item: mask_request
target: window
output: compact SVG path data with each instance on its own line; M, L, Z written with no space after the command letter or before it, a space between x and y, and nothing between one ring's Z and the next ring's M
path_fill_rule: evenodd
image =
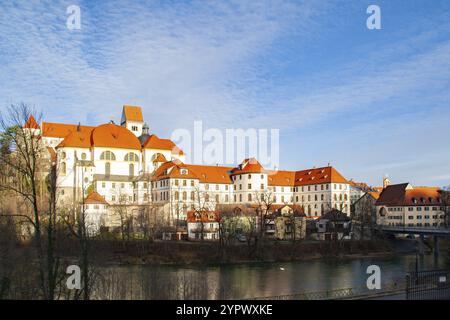
M220 202L219 195L217 195L219 194L215 195L215 200L218 204Z
M121 187L123 189L125 186L124 182L123 184L122 182L120 185L120 189Z
M115 161L116 159L115 154L110 151L106 151L102 153L100 157L100 160L110 160Z
M191 186L194 186L194 180L191 180Z
M187 192L185 191L183 191L182 195L182 199L185 200L187 200Z
M225 202L228 202L229 200L229 196L227 195L225 195Z
M219 185L216 185L215 188L217 190L219 190Z
M67 153L63 152L61 154L61 159L65 159L66 158L66 154Z
M124 158L124 161L129 162L138 162L139 160L139 159L138 155L132 152L128 153L127 153Z
M248 177L248 179L251 179L251 174L249 174Z
M248 189L251 189L252 187L252 185L250 184L248 184Z
M138 127L136 126L132 126L132 131L138 131Z
M66 175L66 163L64 162L61 163L60 174L62 175Z
M129 164L129 176L132 177L134 176L134 164Z
M261 190L265 189L264 188L264 184L261 184Z
M106 176L110 176L111 168L111 164L108 162L106 162L105 165L105 174Z
M250 194L248 194L248 201L251 202L252 200L252 195Z
M84 160L86 160L86 153L82 153L81 155L81 159Z
M194 200L195 198L195 192L193 191L191 191L191 197L190 195L191 200Z
M187 186L187 180L183 180L183 186Z

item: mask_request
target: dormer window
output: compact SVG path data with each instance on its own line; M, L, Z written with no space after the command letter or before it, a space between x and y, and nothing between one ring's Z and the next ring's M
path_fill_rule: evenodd
M134 130L135 132L138 131L138 127L137 126L133 126L131 127L133 132Z
M413 197L412 200L413 203L416 204L417 204L417 199Z
M181 171L180 171L182 175L187 175L188 174L188 170L186 169L181 169Z
M432 201L434 200L430 197L428 198L430 203L434 202Z

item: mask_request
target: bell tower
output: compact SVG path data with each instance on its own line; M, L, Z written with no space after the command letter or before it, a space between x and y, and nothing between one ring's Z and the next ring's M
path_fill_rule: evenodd
M136 106L124 105L122 115L121 121L121 125L131 131L134 135L138 137L142 135L143 131L144 120L143 118L142 111L140 106Z
M391 184L391 182L387 175L386 174L383 178L383 188L385 188Z

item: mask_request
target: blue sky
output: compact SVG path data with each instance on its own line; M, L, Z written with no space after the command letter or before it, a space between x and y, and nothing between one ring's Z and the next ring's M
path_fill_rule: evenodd
M383 174L388 174L393 182L410 182L416 185L450 185L450 152L448 136L450 120L450 7L449 1L398 1L164 1L29 1L0 3L0 111L12 103L24 102L43 110L47 121L76 122L96 124L119 119L122 104L137 104L144 107L144 115L153 132L164 138L177 128L191 129L195 120L202 120L205 127L228 128L280 128L281 168L295 169L332 164L348 178L380 186ZM366 29L366 9L372 3L381 7L382 30ZM66 29L66 7L74 4L81 7L81 30Z

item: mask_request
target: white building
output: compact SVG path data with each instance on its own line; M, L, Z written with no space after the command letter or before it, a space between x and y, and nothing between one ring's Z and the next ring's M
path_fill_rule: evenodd
M445 204L442 198L442 191L436 187L414 187L408 183L403 184L389 185L385 187L376 202L377 214L377 224L381 225L392 226L423 227L444 227L445 223Z
M350 214L350 187L348 181L334 168L330 166L297 171L276 171L264 169L256 159L246 159L237 167L193 165L184 163L185 155L171 140L160 138L149 132L149 127L144 121L140 106L124 106L120 126L113 123L104 124L97 126L87 126L44 122L39 125L31 120L24 126L41 134L43 143L58 167L58 188L60 205L70 205L80 202L91 191L98 193L108 204L108 215L117 207L131 207L133 213L140 208L151 206L162 212L168 224L186 226L187 211L202 206L202 210L214 211L217 204L227 204L234 205L249 204L260 205L268 202L279 205L292 204L302 206L307 216L311 218L316 218L334 208Z

